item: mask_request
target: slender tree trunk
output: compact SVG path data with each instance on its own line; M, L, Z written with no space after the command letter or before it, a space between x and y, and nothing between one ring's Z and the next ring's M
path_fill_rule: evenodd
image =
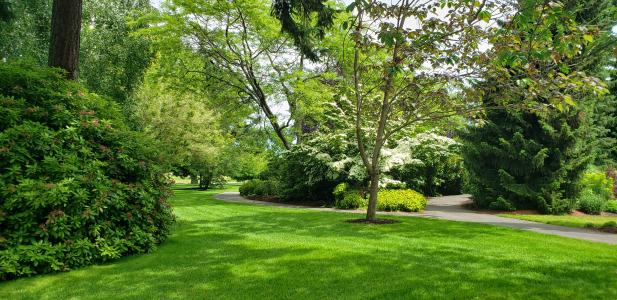
M199 180L198 182L198 179L196 175L190 175L190 183L193 184L198 184Z
M401 60L399 56L400 42L396 39L392 52L392 61L390 66L384 70L384 75L386 79L383 90L383 100L380 109L380 114L376 137L371 159L370 168L368 167L371 179L370 186L370 194L367 215L367 220L375 220L377 200L377 195L379 187L380 171L380 167L381 149L385 143L387 138L386 133L386 128L391 108L391 100L394 78L394 74L390 69L394 67L400 66ZM398 14L397 30L401 31L406 17L402 12L402 6ZM356 124L356 130L359 131L359 126Z
M376 211L377 199L379 187L379 179L380 175L378 169L371 174L370 178L369 197L369 201L367 211L367 220L374 221L376 218Z
M58 67L67 71L67 79L76 80L78 76L78 65L79 59L80 37L82 6L82 0L54 0L52 11L52 23L48 64L52 67Z

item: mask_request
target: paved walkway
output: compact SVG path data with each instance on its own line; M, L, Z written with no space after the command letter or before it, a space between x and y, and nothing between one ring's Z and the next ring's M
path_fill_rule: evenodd
M582 228L574 228L501 217L495 215L480 213L463 208L462 204L470 201L467 195L457 195L455 196L449 196L430 198L428 204L423 213L391 212L378 212L379 215L392 215L414 217L424 217L467 222L479 223L507 227L572 238L617 245L617 234L606 233ZM238 192L225 192L214 197L218 199L229 202L247 203L259 205L293 208L297 208L320 211L331 211L349 213L365 213L365 210L341 210L333 208L317 207L310 207L295 205L252 200L241 197Z

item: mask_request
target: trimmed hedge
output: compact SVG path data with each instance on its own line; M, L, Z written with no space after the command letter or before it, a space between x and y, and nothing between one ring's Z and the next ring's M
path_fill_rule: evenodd
M155 145L140 134L129 130L124 123L120 109L112 101L87 92L77 83L65 80L59 70L22 65L0 64L0 280L58 271L63 271L136 253L149 252L167 236L173 219L172 211L166 200L170 194L169 182L161 165Z
M425 197L416 191L408 189L401 189L399 190L383 190L378 192L377 209L383 211L395 211L418 212L422 211L427 206L427 201Z

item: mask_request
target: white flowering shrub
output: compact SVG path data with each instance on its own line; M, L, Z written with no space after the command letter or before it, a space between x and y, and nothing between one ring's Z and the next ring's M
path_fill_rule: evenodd
M318 134L303 143L292 148L270 164L270 169L265 179L276 178L281 184L280 197L286 200L296 200L322 202L330 204L334 203L333 190L338 183L345 182L359 186L366 182L367 178L366 172L358 155L353 138L341 133L331 134Z
M463 162L459 153L461 145L453 139L430 132L419 134L411 139L403 140L396 148L388 150L384 164L384 171L394 179L404 182L410 188L419 191L428 196L455 194L461 193L464 175Z

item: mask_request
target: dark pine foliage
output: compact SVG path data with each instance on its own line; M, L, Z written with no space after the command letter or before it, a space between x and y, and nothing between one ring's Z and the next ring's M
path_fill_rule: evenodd
M595 125L596 123L599 138L598 157L597 164L604 165L617 166L617 68L617 62L613 60L608 73L609 81L607 82L609 91L609 94L598 102L595 117Z
M533 112L513 109L503 110L489 110L481 123L469 127L462 135L464 141L463 152L466 168L469 173L469 188L476 206L482 208L502 207L506 204L512 204L511 208L526 209L537 209L544 213L560 214L571 210L578 194L577 182L583 171L593 158L592 151L585 138L589 133L588 118L584 111L571 106L567 111ZM491 91L484 99L486 107L494 106L494 99L501 96L497 91Z
M326 0L274 0L272 6L272 15L280 21L282 31L289 34L302 54L310 60L314 61L318 60L318 55L314 48L314 40L323 38L325 34L325 30L333 25L333 21L336 11L334 8L328 6Z
M138 133L129 130L123 122L121 112L113 101L87 92L79 84L64 79L64 74L56 69L7 64L0 64L0 160L0 280L58 271L63 271L132 254L150 251L167 236L173 217L172 210L166 202L169 193L168 182L160 165L157 147Z

